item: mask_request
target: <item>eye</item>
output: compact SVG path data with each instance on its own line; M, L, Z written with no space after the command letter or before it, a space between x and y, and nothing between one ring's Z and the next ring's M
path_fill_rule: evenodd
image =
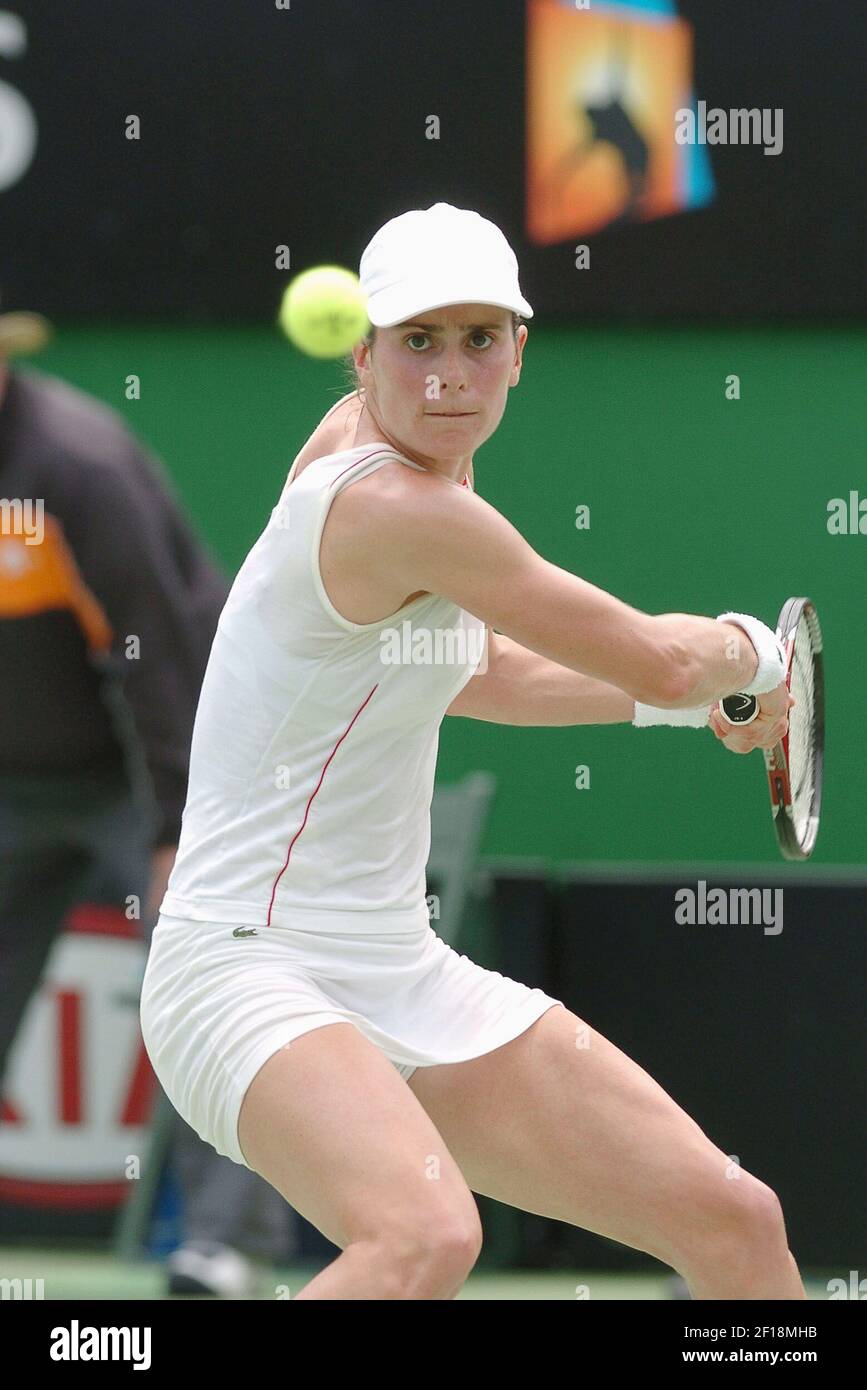
M430 340L431 335L423 332L418 332L407 336L404 341L409 346L411 351L417 354L425 350L423 347L417 347L413 346L414 341L420 340L423 342ZM484 330L477 330L469 336L471 341L481 338L488 339L489 342L482 344L480 350L487 350L490 345L494 342L493 336Z

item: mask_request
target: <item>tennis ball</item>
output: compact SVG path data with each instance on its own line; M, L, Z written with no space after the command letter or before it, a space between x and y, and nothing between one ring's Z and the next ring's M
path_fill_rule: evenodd
M278 316L279 325L293 344L306 354L319 358L334 358L344 355L363 337L369 326L366 309L366 297L354 272L338 265L322 265L307 270L295 277L285 289Z

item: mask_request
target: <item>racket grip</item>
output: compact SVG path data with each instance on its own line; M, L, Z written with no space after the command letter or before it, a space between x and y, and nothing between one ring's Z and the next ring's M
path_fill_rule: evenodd
M737 693L719 701L719 712L726 721L735 726L741 726L751 723L757 716L759 712L759 702L756 696L743 693Z

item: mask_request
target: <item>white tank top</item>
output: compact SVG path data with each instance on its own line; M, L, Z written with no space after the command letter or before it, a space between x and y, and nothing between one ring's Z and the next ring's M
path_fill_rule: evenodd
M237 575L220 618L200 694L191 746L188 790L177 856L160 910L176 917L266 925L327 928L334 913L344 931L399 931L427 916L425 871L430 845L430 814L440 727L444 712L484 659L485 623L438 595L422 596L389 617L364 625L339 614L325 592L319 566L319 544L329 507L338 491L392 461L422 468L383 444L366 444L309 462L296 481L294 462L277 506Z

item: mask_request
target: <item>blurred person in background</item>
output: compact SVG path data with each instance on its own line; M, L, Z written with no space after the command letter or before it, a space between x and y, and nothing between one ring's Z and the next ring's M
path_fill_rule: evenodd
M86 878L96 874L107 895L122 905L133 894L139 898L144 941L149 942L176 851L187 786L189 747L200 686L228 585L183 515L160 463L143 449L115 411L57 378L11 368L10 356L38 351L51 337L51 328L38 314L0 314L0 794L0 1086L17 1031L68 913L78 902ZM172 1158L183 1191L185 1243L169 1257L168 1291L242 1296L254 1288L256 1259L270 1261L285 1256L291 1217L281 1196L259 1176L220 1155L176 1114Z

